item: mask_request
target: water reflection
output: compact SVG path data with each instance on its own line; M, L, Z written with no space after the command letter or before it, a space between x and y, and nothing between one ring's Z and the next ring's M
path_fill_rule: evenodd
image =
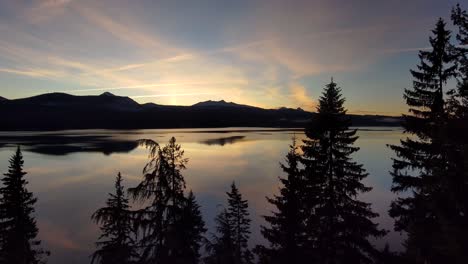
M234 179L249 205L252 227L251 246L264 242L258 227L264 222L260 215L268 214L271 208L264 198L278 192L278 176L282 174L279 164L286 154L292 134L303 137L298 131L287 131L235 129L231 131L227 129L218 130L151 130L129 131L71 131L64 134L66 144L74 145L70 138L96 138L108 140L105 142L120 141L135 142L140 138L149 138L162 143L167 142L171 136L175 136L185 151L185 155L189 160L184 176L187 183L187 189L192 189L196 195L209 231L213 230L215 217L219 210L219 205L225 203L225 195ZM98 208L103 206L109 192L113 191L113 183L116 174L121 170L126 186L136 186L141 180L141 171L147 160L147 152L144 148L136 147L127 152L110 151L108 155L103 155L105 151L85 152L71 152L66 155L52 155L24 150L25 170L28 171L29 189L39 198L36 209L40 238L43 242L44 247L52 252L48 263L57 264L61 263L78 264L89 263L89 257L95 249L94 242L99 231L97 226L90 221L89 216ZM370 175L366 180L366 185L373 186L373 190L361 198L373 203L373 209L380 214L378 221L384 229L393 230L393 221L387 214L388 206L395 195L390 192L391 178L387 171L392 167L390 158L393 154L385 144L397 144L402 135L400 130L387 130L385 131L359 131L358 145L362 149L354 156L357 161L363 163ZM402 235L392 231L386 238L375 242L380 248L388 241L392 250L401 249ZM0 149L0 171L6 171L8 159L12 154L10 146L16 142L9 142L6 147ZM215 139L226 138L226 134L233 137L244 137L230 144L206 144L201 142ZM36 135L49 137L48 133L40 133ZM4 132L1 136L13 136Z
M80 152L99 152L108 155L115 153L128 153L137 147L137 142L133 140L126 140L118 139L105 135L90 135L68 134L57 133L47 134L20 134L8 135L0 135L0 148L19 145L24 146L24 149L30 152L48 155L56 155L60 156Z
M229 137L225 137L210 139L200 141L200 143L208 145L219 145L223 146L227 144L233 144L237 142L242 141L245 139L245 136L233 136Z

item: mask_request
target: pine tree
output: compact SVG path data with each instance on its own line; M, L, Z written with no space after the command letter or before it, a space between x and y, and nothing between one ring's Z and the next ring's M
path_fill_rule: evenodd
M235 248L234 252L235 262L233 262L237 264L252 263L252 254L248 248L248 242L250 234L250 223L251 221L249 217L248 206L248 201L242 199L242 196L234 182L233 182L231 186L231 191L227 192L228 200L228 217L231 223L232 229L233 242Z
M458 44L456 48L456 52L459 69L458 74L459 74L458 85L458 96L461 100L461 104L463 108L463 112L462 113L463 117L468 119L468 46L468 15L467 11L462 9L459 3L452 11L452 20L454 25L458 27L458 33L456 37Z
M150 151L150 160L145 166L143 170L144 178L142 182L134 188L129 188L129 193L132 195L133 199L142 203L149 203L146 207L135 212L135 227L141 230L142 236L138 242L138 247L141 248L141 256L139 260L140 263L149 263L153 262L158 263L166 257L165 247L166 221L165 217L166 213L166 208L168 200L168 189L169 189L167 176L165 170L165 163L163 153L158 143L151 140L143 140L139 143L146 146Z
M199 249L201 238L201 233L204 229L198 206L194 201L194 196L184 197L185 182L182 173L188 161L184 156L184 152L174 138L171 138L168 144L162 148L155 142L151 140L141 140L140 143L150 148L150 160L143 170L144 179L138 186L129 190L135 199L147 205L146 207L136 212L136 226L141 230L142 236L139 242L142 251L140 263L179 263L191 254L191 260L198 257L197 253L192 250ZM186 240L187 232L192 232L193 237L191 241ZM187 219L187 210L191 211ZM193 221L189 224L188 220Z
M287 177L280 177L281 186L279 195L272 198L267 198L269 203L273 205L276 210L273 215L264 217L267 223L269 223L269 227L262 227L262 234L270 243L270 248L264 248L260 250L263 258L267 258L269 263L288 263L292 264L304 262L304 259L308 259L306 245L307 238L305 225L306 221L305 215L304 200L306 196L305 180L303 176L303 171L300 167L301 156L298 152L298 147L296 144L296 138L294 137L288 153L286 156L286 164L280 164L282 169Z
M309 183L306 205L310 213L308 223L308 234L315 250L316 263L371 263L373 258L378 253L368 239L371 236L378 237L385 234L371 219L379 216L371 210L370 204L358 200L357 196L361 193L369 192L371 188L364 185L361 181L368 175L361 165L352 160L351 155L360 149L352 145L357 140L356 131L349 129L351 122L343 105L345 100L341 94L341 90L333 80L325 88L319 102L316 115L313 119L311 124L306 130L307 141L306 139L302 148L304 153L303 162L305 166L305 176Z
M43 263L43 257L49 253L39 248L41 241L37 240L38 230L34 216L34 206L37 200L32 193L28 191L26 187L28 183L24 178L27 173L23 171L24 160L19 146L15 154L11 157L8 172L4 174L2 181L3 185L0 189L0 263L11 264L11 263L20 264L34 264Z
M449 202L448 193L452 192L448 175L452 174L454 170L450 149L453 144L448 141L450 133L448 127L450 114L447 110L445 84L456 75L456 69L454 47L450 44L451 32L445 28L445 22L440 18L432 32L434 36L429 39L432 49L419 52L420 63L415 70L410 70L413 77L413 89L406 89L404 97L409 107L410 114L404 116L403 126L406 133L413 135L401 141L401 145L391 147L398 157L393 160L393 182L392 191L397 193L404 192L412 194L408 196L401 197L391 203L390 215L396 219L395 229L399 231L405 231L409 234L406 243L406 259L418 263L435 263L448 261L451 254L446 251L456 247L446 236L448 230L443 230L449 226L443 223L449 220L453 204Z
M449 216L450 220L444 220L445 225L444 230L453 242L447 245L455 244L454 248L451 252L455 257L456 261L460 263L468 259L468 252L465 251L468 246L468 144L468 140L466 136L468 132L468 46L468 14L466 10L462 10L461 6L457 5L452 11L452 21L458 28L456 52L458 69L457 88L453 91L449 100L449 108L448 133L450 136L447 140L448 158L450 161L449 171L447 176L449 180L448 193L452 211Z
M229 217L228 209L223 209L217 216L215 220L216 226L216 234L214 234L211 241L208 241L207 246L208 256L204 259L204 263L209 264L235 264L235 245L233 237L233 232L232 223Z
M128 264L133 263L137 259L138 255L135 243L132 214L130 210L129 202L124 192L124 188L122 184L122 177L120 173L117 174L115 185L115 193L110 193L105 207L99 209L92 215L92 219L98 224L100 224L102 233L99 239L100 241L96 243L99 248L93 255L91 263L110 264Z
M248 248L248 242L250 234L250 222L248 208L248 201L242 199L242 196L234 182L231 184L231 191L226 193L228 197L228 206L215 218L217 234L213 236L212 241L209 241L207 248L210 254L205 260L205 263L213 264L222 263L240 264L253 263L253 254Z
M177 236L181 238L180 240L182 243L179 248L180 251L177 263L186 264L195 264L199 263L200 255L199 251L201 247L205 241L203 234L207 231L201 214L200 207L197 203L195 196L192 191L190 191L183 207L182 216L178 225L178 230L179 234Z

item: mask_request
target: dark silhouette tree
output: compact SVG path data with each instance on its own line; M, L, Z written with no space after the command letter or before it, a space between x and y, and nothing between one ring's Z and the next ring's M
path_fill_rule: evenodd
M129 190L135 200L142 202L146 205L143 209L136 211L135 225L139 228L142 238L138 241L141 248L141 258L139 263L187 263L184 261L193 261L199 256L194 250L200 248L201 234L204 230L204 225L200 215L198 206L194 201L193 195L188 198L184 197L185 182L181 172L185 169L188 159L184 158L184 152L174 138L171 138L168 144L162 148L155 142L151 140L141 140L140 143L150 149L150 160L143 170L144 180L137 186ZM191 235L194 240L186 241L187 232L192 232Z
M457 142L453 144L452 150L457 150L460 156L457 160L460 168L459 171L462 176L456 178L460 180L460 181L456 183L458 198L458 203L464 207L459 210L462 210L464 216L468 217L468 144L468 140L466 136L468 132L468 45L468 13L466 10L462 10L460 5L457 5L452 11L452 20L459 30L457 36L458 44L456 48L457 52L457 60L459 68L458 77L457 91L455 94L456 102L455 115L455 125L451 126L451 132ZM468 221L464 221L463 222L468 223Z
M238 264L251 263L253 257L251 252L248 248L248 242L250 235L250 223L251 221L249 217L248 206L248 201L242 199L242 196L234 182L233 182L231 186L231 191L227 192L228 200L228 205L227 209L228 213L228 217L230 221L232 229L232 234L234 246L235 247L234 254L235 259L234 263Z
M412 136L400 141L400 145L389 146L395 151L398 158L393 159L393 182L392 191L398 193L406 192L404 196L398 198L391 203L390 215L395 218L395 230L400 231L406 231L408 235L405 256L408 261L416 263L434 263L449 262L454 263L453 254L449 252L457 249L457 244L446 236L451 232L445 229L453 219L450 215L455 211L448 194L454 190L448 175L452 175L458 168L454 165L450 148L454 147L450 139L450 114L447 109L445 83L456 75L456 55L454 51L454 47L450 44L451 32L447 29L444 21L439 19L434 30L432 30L433 36L429 38L431 50L419 51L420 63L415 70L410 70L414 80L412 89L406 89L404 97L409 107L409 114L403 116L404 120L403 125L405 132Z
M452 11L452 20L454 25L458 27L458 33L456 37L457 41L458 41L456 49L457 60L459 68L458 75L459 73L458 84L458 96L461 100L462 112L462 116L467 119L468 111L468 46L468 15L467 11L462 9L459 3Z
M305 187L307 183L305 180L303 171L300 167L301 157L298 152L298 148L295 136L289 151L286 156L286 163L280 165L286 176L279 178L281 184L280 193L272 198L267 198L268 202L274 206L276 211L273 212L271 216L264 217L269 226L263 226L261 231L263 236L267 239L270 245L269 248L261 247L257 249L262 257L267 259L269 263L289 263L291 264L302 263L310 257L305 253L309 250L306 247L307 243L306 228L306 218L304 202L307 195Z
M110 264L127 264L134 263L138 258L138 254L135 239L135 233L133 227L133 221L128 199L125 194L124 188L122 184L122 175L118 173L115 184L115 193L109 193L109 197L106 202L106 206L99 209L92 215L92 219L99 225L102 232L96 245L100 248L92 255L91 263Z
M352 144L357 140L356 130L349 129L351 122L343 105L345 100L341 94L341 90L333 80L325 87L317 108L317 114L305 132L308 139L304 140L303 151L303 162L305 166L305 176L309 181L308 197L306 203L309 214L308 219L308 234L315 250L315 256L317 263L370 263L378 252L368 239L372 236L379 237L384 235L385 231L378 229L377 224L372 221L378 214L373 212L369 203L362 202L356 198L361 193L369 192L371 188L364 185L361 181L368 175L362 165L352 160L351 155L360 149Z
M443 229L445 234L453 242L447 243L446 247L454 246L448 252L454 255L457 263L462 263L468 259L468 252L464 249L468 248L468 143L468 139L466 136L468 132L468 46L468 14L466 10L462 10L461 6L457 5L452 11L452 20L454 25L458 27L457 40L457 45L455 48L456 60L458 68L457 88L449 91L448 108L448 125L447 134L449 137L445 139L445 142L449 164L447 174L445 177L448 184L447 188L447 199L450 206L444 210L445 214L443 223L444 225Z
M144 178L140 184L134 188L130 188L129 192L135 200L144 203L150 203L144 208L136 211L135 216L135 227L141 230L142 236L138 242L138 245L141 249L141 254L140 263L148 263L152 262L159 263L161 259L164 259L165 249L166 222L168 195L169 189L165 162L163 153L158 143L150 140L143 140L139 143L150 149L150 160L145 166L143 170Z
M242 196L234 182L231 184L231 191L226 193L228 197L228 206L219 213L215 220L217 226L216 228L217 234L213 235L212 241L208 241L207 249L210 253L208 257L205 260L206 263L227 263L238 264L253 263L253 255L248 246L248 242L250 234L250 221L248 207L248 201L242 199Z
M216 226L216 234L213 234L212 240L207 242L206 248L208 252L208 256L203 260L207 264L235 264L235 245L233 237L233 230L231 220L230 220L228 211L224 208L217 216L215 220Z
M390 248L388 244L386 244L383 249L383 250L380 251L379 256L376 260L375 263L378 264L395 264L404 263L398 254L395 252L390 251Z
M33 215L35 210L34 206L37 200L33 195L26 187L28 183L24 177L27 174L23 169L24 160L19 146L15 154L11 157L8 171L1 180L3 185L0 189L0 263L11 264L32 264L45 263L43 256L50 254L40 248L41 241L36 239L38 233L38 229Z
M203 234L208 230L205 227L205 223L202 217L200 210L200 206L197 204L196 199L192 191L190 191L182 209L182 214L177 231L180 233L176 236L180 238L181 243L179 250L181 251L178 257L178 263L195 264L199 263L200 257L200 250L205 241Z

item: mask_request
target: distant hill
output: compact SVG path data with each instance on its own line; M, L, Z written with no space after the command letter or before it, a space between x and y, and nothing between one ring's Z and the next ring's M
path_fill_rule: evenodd
M0 101L6 101L9 100L5 98L0 96Z
M75 96L64 93L49 93L22 99L10 100L9 103L13 105L17 105L27 107L41 107L62 108L67 110L84 108L101 109L106 109L118 111L138 111L141 107L138 103L128 97L115 96L111 93L107 92L97 96Z
M223 100L219 101L214 101L210 100L208 101L200 102L193 105L192 106L192 107L205 108L230 108L228 107L235 108L258 108L256 107L246 105L238 104L231 102L227 102Z
M222 101L210 101L202 102L189 106L174 106L160 105L152 103L140 104L128 97L117 96L107 92L97 96L76 96L63 93L50 93L26 98L10 100L0 100L0 112L2 116L0 123L0 130L49 130L102 128L107 129L138 129L161 128L193 128L226 127L305 127L314 113L305 111L299 108L295 109L290 108L268 109ZM366 115L351 115L354 126L399 126L401 120L395 117Z

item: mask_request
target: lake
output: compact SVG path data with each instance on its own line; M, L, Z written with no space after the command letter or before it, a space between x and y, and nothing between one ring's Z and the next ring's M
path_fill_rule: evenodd
M252 223L251 246L264 242L260 234L260 226L263 222L262 217L272 209L264 197L274 195L278 190L278 176L283 175L278 162L283 161L292 137L296 135L300 139L304 138L303 132L299 130L259 128L219 128L217 129L177 129L120 131L110 130L93 130L46 132L0 132L0 169L2 173L7 171L8 161L18 143L22 145L29 190L33 192L38 199L36 206L36 217L39 229L39 237L43 242L43 247L52 251L47 263L56 264L80 264L89 263L89 257L95 248L94 244L100 233L98 228L90 219L91 214L105 203L109 192L113 192L115 176L118 172L122 173L125 187L134 187L142 178L142 169L147 162L148 154L146 149L135 144L137 139L152 139L161 144L165 144L173 135L182 146L189 161L184 174L188 189L193 190L202 209L204 219L210 231L213 230L214 218L226 200L225 192L229 190L231 182L235 181L245 199L248 199ZM362 200L372 202L374 210L381 215L375 220L384 228L392 231L385 237L374 242L381 248L387 242L392 250L400 250L404 236L393 231L393 221L388 215L389 203L396 197L390 190L392 179L388 172L391 168L393 153L385 144L398 144L403 135L401 128L359 128L357 145L362 149L355 155L356 161L363 163L370 175L364 180L367 185L373 187L372 191L361 196Z

